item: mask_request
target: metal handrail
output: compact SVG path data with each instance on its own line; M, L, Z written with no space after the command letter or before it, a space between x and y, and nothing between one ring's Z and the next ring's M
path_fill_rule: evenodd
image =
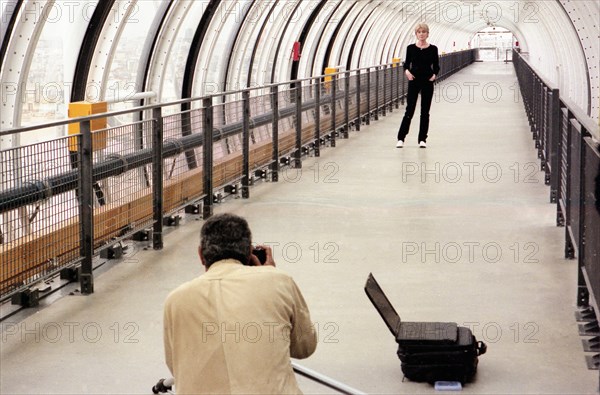
M285 86L313 80L318 80L327 76L344 75L350 73L356 73L360 71L384 68L397 64L395 63L390 63L377 66L366 67L314 77L311 77L278 83L261 85L260 87L252 87L236 90L215 93L198 97L181 99L164 103L153 104L135 107L123 110L118 110L86 116L72 118L40 124L23 126L7 129L0 129L0 136L32 131L82 122L121 115L151 110L196 102L201 102L205 99L214 98L239 94L248 91L253 91L267 89L274 87Z
M560 100L569 110L578 121L596 141L600 142L600 123L592 118L579 106L574 103L571 99L561 96ZM535 69L522 53L513 50L513 59L518 59L526 64L543 84L550 89L558 89L557 86L549 81Z

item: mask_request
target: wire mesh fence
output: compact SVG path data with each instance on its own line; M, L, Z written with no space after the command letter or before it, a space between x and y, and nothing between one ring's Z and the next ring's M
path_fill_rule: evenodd
M2 168L0 182L0 188L4 196L0 219L1 239L0 250L1 264L0 295L15 288L35 282L64 264L79 256L78 203L75 188L77 177L75 173L78 163L76 154L69 150L69 138L59 139L3 151L0 151L0 161Z

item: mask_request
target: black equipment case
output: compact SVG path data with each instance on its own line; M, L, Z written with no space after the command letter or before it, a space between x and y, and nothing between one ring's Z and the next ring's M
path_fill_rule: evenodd
M487 347L484 342L477 341L470 328L458 326L455 322L403 322L373 276L370 273L365 286L365 292L394 336L398 345L397 354L401 361L401 367L405 377L413 381L433 383L437 381L457 381L463 384L472 380L476 373L478 364L478 357L486 352Z

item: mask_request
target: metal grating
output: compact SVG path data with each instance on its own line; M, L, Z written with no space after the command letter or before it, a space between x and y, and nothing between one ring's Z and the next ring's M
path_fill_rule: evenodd
M1 173L0 188L4 195L0 218L1 239L0 250L1 261L0 293L3 294L17 287L31 284L77 259L79 255L79 238L78 223L79 205L73 183L77 178L78 157L76 152L69 151L69 138L55 140L0 152ZM17 199L33 200L32 204L18 205ZM37 199L33 196L43 194L44 199ZM11 209L11 191L15 208ZM69 173L72 177L59 177Z

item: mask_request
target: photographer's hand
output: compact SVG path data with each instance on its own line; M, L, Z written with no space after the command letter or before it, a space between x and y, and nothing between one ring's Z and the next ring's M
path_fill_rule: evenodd
M264 266L268 266L267 265L275 267L276 266L275 262L273 258L272 250L270 246L262 246L261 244L260 248L263 248L266 252L266 260L264 264Z
M250 256L250 266L262 266L262 265L258 257L255 255L251 253Z
M263 249L266 253L266 260L264 264L261 264L259 259L255 255L251 254L251 259L252 265L257 266L276 266L272 254L272 250L270 246L263 245L259 245L254 248Z

